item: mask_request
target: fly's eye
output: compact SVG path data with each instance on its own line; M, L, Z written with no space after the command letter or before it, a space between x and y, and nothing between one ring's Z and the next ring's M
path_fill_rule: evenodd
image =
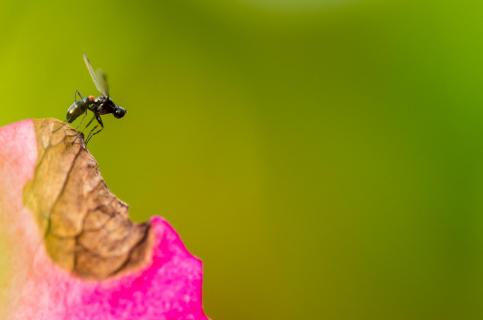
M124 108L120 107L118 107L114 112L114 116L117 118L122 118L125 114L127 112Z

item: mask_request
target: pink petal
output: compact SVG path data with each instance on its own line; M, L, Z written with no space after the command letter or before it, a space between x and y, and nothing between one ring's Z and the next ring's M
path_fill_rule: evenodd
M32 213L23 204L23 190L26 184L33 176L37 158L37 145L33 121L27 120L0 128L0 246L6 267L0 269L0 279L7 277L0 289L0 319L44 319L48 320L67 319L71 320L84 319L94 320L153 319L207 319L203 311L201 298L202 282L202 262L188 252L175 230L162 217L153 217L150 221L155 240L149 263L139 270L116 278L100 281L84 280L74 276L55 265L46 252L43 243L43 236L40 234Z

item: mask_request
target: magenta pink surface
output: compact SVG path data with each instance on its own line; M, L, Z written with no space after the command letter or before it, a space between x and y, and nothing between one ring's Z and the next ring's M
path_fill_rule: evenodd
M135 274L123 277L117 280L104 282L93 285L85 285L81 297L81 304L77 303L71 307L68 319L206 319L201 306L201 287L202 281L201 262L189 254L176 233L168 223L159 217L155 217L150 220L156 238L156 242L150 265L145 269Z
M25 184L33 175L36 158L36 144L35 133L32 121L26 120L0 129L0 221L4 226L0 229L15 248L13 256L9 257L12 275L8 287L0 289L8 293L8 301L0 301L0 305L7 307L6 315L0 314L4 319L93 320L138 320L189 319L196 320L207 319L202 309L202 268L201 261L189 253L174 229L163 219L155 216L150 220L155 239L150 261L143 269L115 279L103 281L84 281L72 276L52 263L45 251L31 212L22 205L22 191ZM5 228L4 221L10 221Z

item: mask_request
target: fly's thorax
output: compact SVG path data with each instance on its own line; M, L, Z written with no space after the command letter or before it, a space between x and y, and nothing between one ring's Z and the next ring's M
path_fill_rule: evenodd
M107 114L113 113L116 108L116 106L115 104L110 98L106 97L102 96L104 97L99 97L98 100L100 102L95 102L98 103L97 112L102 115Z
M104 104L108 102L109 101L111 100L107 97L105 96L100 96L94 99L94 103L100 104Z

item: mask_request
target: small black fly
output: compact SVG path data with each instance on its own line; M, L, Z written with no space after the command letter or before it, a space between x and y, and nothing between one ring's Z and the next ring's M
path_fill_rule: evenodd
M109 92L109 88L106 75L103 71L99 69L95 72L86 54L83 54L83 58L87 68L96 88L101 95L97 97L93 96L82 97L82 96L78 90L76 90L75 99L79 96L80 100L75 100L73 104L68 109L66 117L66 122L71 123L80 116L84 115L81 122L83 122L88 111L94 112L91 120L87 123L86 128L96 119L97 123L90 131L85 141L87 144L93 136L99 133L104 127L101 117L101 115L109 114L113 114L115 118L122 118L127 112L127 110L117 105L110 99Z

